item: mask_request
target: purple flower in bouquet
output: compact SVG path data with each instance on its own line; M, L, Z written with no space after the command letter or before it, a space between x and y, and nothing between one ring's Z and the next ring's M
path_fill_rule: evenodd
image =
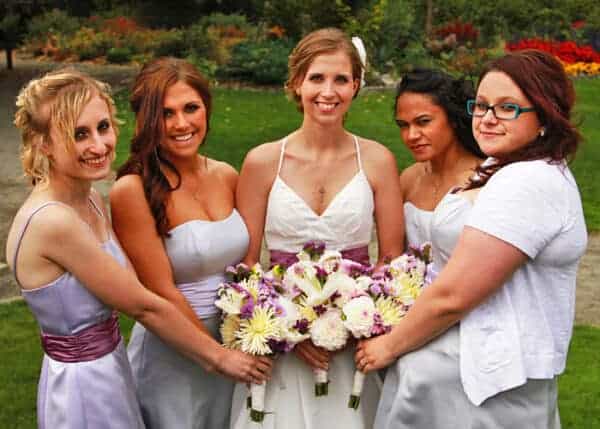
M328 274L324 269L317 265L315 265L316 272L316 276L320 283L323 284L326 282Z
M252 318L254 310L255 305L253 300L251 299L244 303L240 309L240 318L243 319L248 319Z
M323 241L310 241L305 244L302 250L308 254L311 259L317 259L325 252L326 245Z
M309 329L309 321L306 319L300 319L299 321L298 319L294 325L294 329L296 329L300 334L304 334L308 333Z

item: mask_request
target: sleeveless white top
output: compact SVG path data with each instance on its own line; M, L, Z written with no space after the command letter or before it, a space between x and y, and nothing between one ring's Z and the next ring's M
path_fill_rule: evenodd
M367 375L359 409L355 410L347 406L348 396L351 391L355 368L353 347L348 347L341 352L334 354L329 363L328 376L330 380L328 396L318 397L314 396L314 376L311 368L293 353L281 355L275 360L272 377L266 385L265 409L269 412L262 423L251 423L245 404L248 393L247 387L241 383L237 384L232 405L231 429L372 429L380 391L376 372L372 372ZM321 216L317 215L298 194L281 179L280 172L284 158L286 139L282 142L278 170L268 198L265 226L265 237L268 249L297 253L309 240L323 240L329 250L344 250L368 245L372 234L374 205L373 192L362 168L358 140L354 137L358 169L357 173L336 195Z
M410 246L418 248L424 243L431 241L431 220L434 212L417 207L411 202L406 201L403 206L405 225L405 233L406 249Z
M280 173L283 162L287 137L282 142L277 174L268 197L264 235L267 248L294 253L301 250L309 235L311 240L323 241L329 250L342 250L365 246L370 242L373 226L374 199L372 190L362 166L358 139L354 135L358 170L354 176L335 196L323 213L319 215L281 178Z

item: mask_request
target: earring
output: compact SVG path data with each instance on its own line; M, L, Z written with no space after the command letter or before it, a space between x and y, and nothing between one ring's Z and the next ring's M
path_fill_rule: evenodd
M544 127L542 127L539 132L539 135L540 137L544 137L546 133L546 128Z

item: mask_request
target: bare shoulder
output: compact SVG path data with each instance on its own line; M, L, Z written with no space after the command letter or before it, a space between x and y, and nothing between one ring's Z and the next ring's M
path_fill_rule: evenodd
M400 175L400 184L403 190L408 188L412 186L421 172L422 166L418 163L414 163L408 167L403 170Z
M244 161L244 167L265 168L276 166L279 160L281 149L281 141L275 141L262 144L251 149L247 154Z
M209 158L206 158L207 166L209 171L214 173L218 179L226 183L230 188L234 190L236 186L239 174L235 168L226 162L213 159Z
M33 242L42 243L47 242L47 248L62 242L55 239L63 234L67 234L74 230L70 226L76 227L81 220L72 208L62 204L50 204L46 201L30 197L17 212L14 218L6 239L6 255L8 264L12 267L14 254L20 240L26 235L34 238Z
M396 165L396 160L394 154L386 147L382 144L376 141L363 138L359 138L359 145L361 153L361 157L366 163L375 164L375 166L389 165L391 164Z
M130 174L121 177L115 181L109 193L111 205L117 202L125 202L129 199L144 194L143 184L141 176L134 174Z
M33 234L39 243L43 243L46 248L63 245L63 239L78 237L89 232L89 230L83 220L72 207L62 204L50 204L34 215L31 219L28 226L28 233Z

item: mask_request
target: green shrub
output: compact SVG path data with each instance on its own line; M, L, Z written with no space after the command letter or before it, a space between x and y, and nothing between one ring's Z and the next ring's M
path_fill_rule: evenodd
M279 0L277 1L263 1L262 6L261 15L265 21L270 26L279 26L285 29L286 36L295 39L299 39L307 33L319 28L330 27L342 27L348 14L352 12L351 7L341 0L332 1L314 0Z
M27 38L31 40L44 40L51 34L62 34L66 35L73 34L80 28L81 23L79 18L68 15L67 12L57 9L53 9L38 16L34 16L28 26L28 31Z
M130 62L133 54L132 50L128 47L113 47L108 50L106 57L108 62L120 64Z
M197 23L190 26L185 30L184 39L188 55L205 58L222 66L229 61L233 47L249 38L255 38L258 34L258 28L247 22L245 16L236 14L228 15L220 13L214 13L200 19Z
M115 40L109 33L97 32L90 28L86 27L82 27L71 37L64 35L61 44L68 53L76 55L81 60L87 60L97 58L106 55L109 49L115 45Z
M33 17L27 26L27 33L24 38L25 42L25 49L35 55L51 55L59 53L58 46L58 39L65 39L65 37L73 35L80 28L80 22L79 18L70 16L65 12L58 9L53 9L40 15Z
M293 48L293 43L286 39L277 39L275 40L251 41L243 42L233 47L230 61L224 66L218 68L218 75L228 78L252 82L259 84L281 84L286 80L287 74L287 62L289 54Z
M166 56L170 56L182 58L186 56L188 52L184 37L184 31L175 29L171 30L165 31L157 31L155 35L155 44L153 48L154 54L157 57Z
M211 60L202 57L191 55L185 59L197 67L200 72L201 72L203 76L209 80L214 80L216 76L217 68L218 68L217 63Z
M184 31L184 41L188 54L194 56L208 58L214 60L217 58L217 41L215 36L207 34L205 26L199 22L188 27Z

